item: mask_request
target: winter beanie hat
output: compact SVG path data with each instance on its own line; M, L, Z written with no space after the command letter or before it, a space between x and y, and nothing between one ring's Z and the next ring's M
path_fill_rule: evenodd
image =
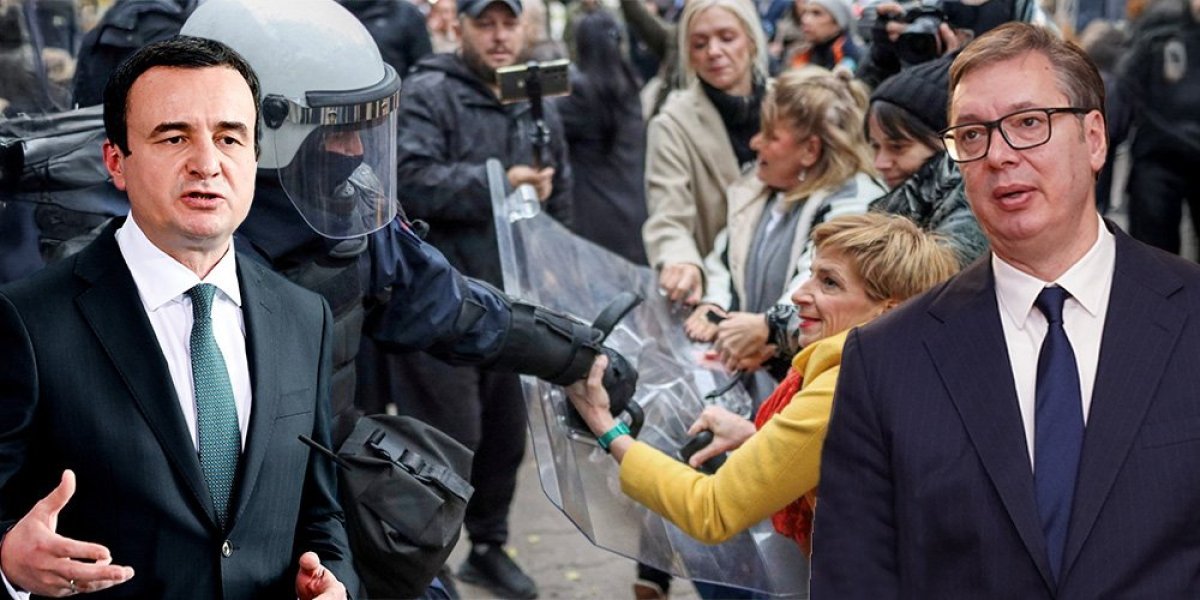
M947 127L947 108L949 95L948 84L950 62L944 58L937 59L907 67L884 81L875 89L871 96L871 101L882 100L897 105L915 115L935 132L941 131Z
M831 14L840 29L844 31L848 29L850 25L852 12L850 3L846 0L808 0L808 1L821 7Z

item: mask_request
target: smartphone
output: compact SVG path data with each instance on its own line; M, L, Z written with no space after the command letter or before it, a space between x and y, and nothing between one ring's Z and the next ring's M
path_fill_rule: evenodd
M522 65L516 65L497 69L497 76L502 103L508 104L530 99L527 88L531 81L535 81L540 85L542 98L570 94L570 89L568 69L570 62L567 58L539 63L532 61Z

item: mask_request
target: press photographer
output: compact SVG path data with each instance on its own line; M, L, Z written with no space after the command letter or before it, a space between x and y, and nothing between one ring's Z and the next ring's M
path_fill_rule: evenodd
M1057 30L1036 0L915 0L907 3L883 2L865 8L859 23L859 32L862 38L870 40L870 48L856 75L873 88L887 78L905 67L927 61L954 51L976 37L1006 22L1023 21Z

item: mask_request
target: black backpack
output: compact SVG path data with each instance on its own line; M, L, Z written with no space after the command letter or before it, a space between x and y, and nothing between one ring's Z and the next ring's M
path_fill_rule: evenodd
M306 438L305 443L334 458L339 466L339 494L346 516L346 526L357 572L369 598L416 598L423 595L457 543L467 504L473 492L469 481L473 452L433 426L407 416L373 415L361 418L336 455Z

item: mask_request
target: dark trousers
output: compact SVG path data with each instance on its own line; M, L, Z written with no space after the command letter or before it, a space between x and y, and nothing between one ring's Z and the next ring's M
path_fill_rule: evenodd
M369 389L360 389L360 397L364 394L377 398L388 398L396 404L399 414L411 416L435 426L475 452L470 481L475 490L466 510L465 525L472 543L506 543L508 535L508 514L515 491L517 471L523 457L527 432L526 408L518 376L505 373L493 373L470 367L454 367L423 353L399 354L377 353Z
M1181 248L1180 229L1183 202L1187 200L1191 213L1193 227L1200 233L1200 171L1194 161L1184 156L1154 154L1135 158L1132 166L1127 190L1129 194L1129 233L1134 238L1159 248L1178 254Z

